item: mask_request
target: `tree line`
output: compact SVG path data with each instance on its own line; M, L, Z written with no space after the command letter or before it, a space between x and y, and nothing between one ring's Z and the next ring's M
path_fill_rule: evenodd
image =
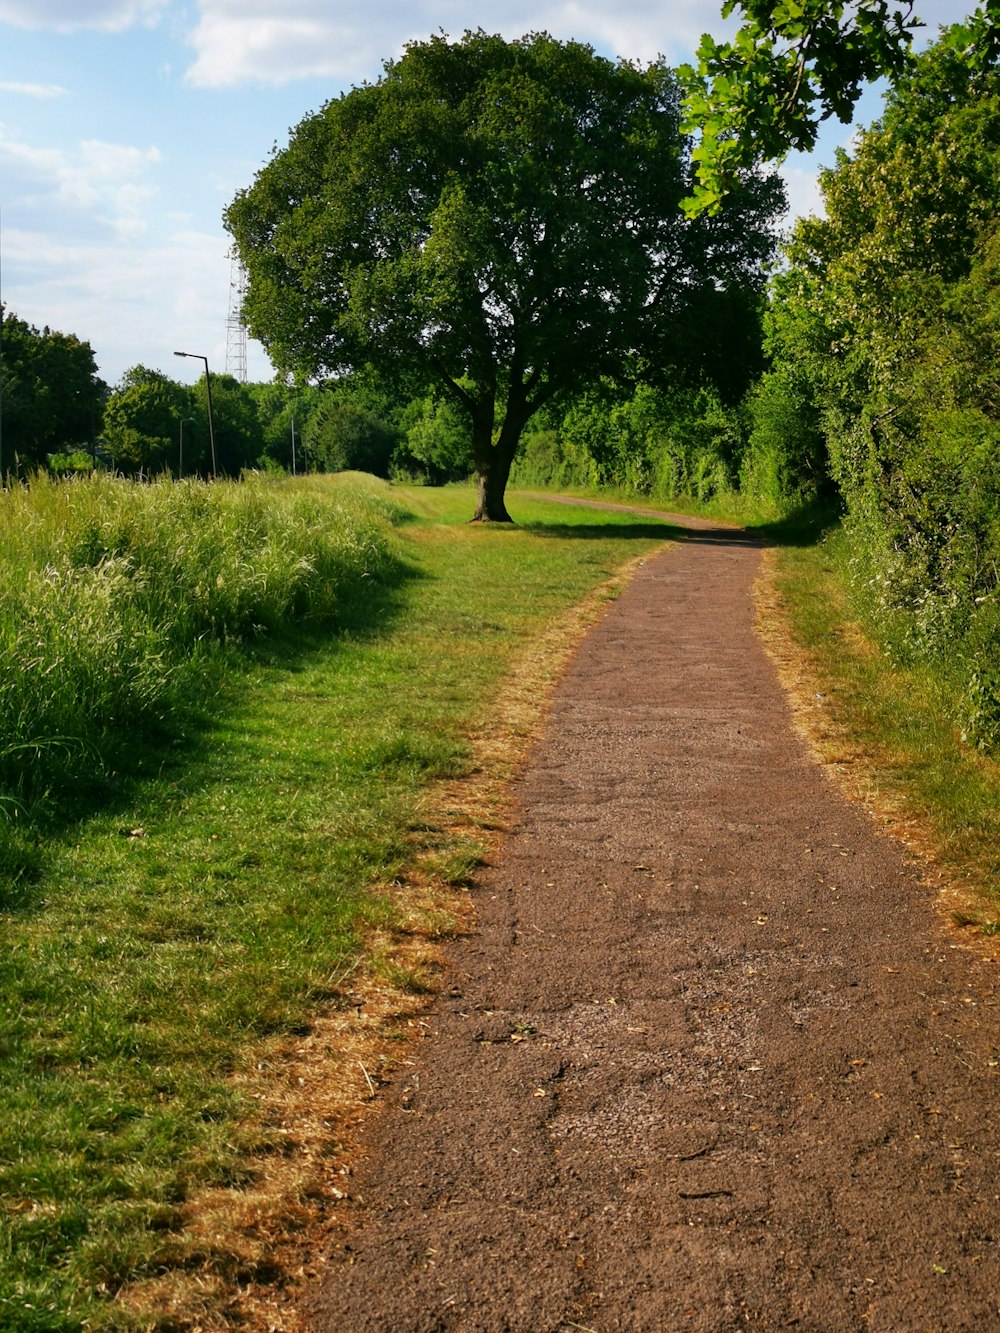
M140 364L129 369L113 387L100 380L92 346L76 336L34 326L5 310L0 333L0 472L7 480L28 478L40 469L58 473L102 469L127 477L149 479L163 474L207 478L212 472L207 391L204 374L192 387ZM281 378L265 383L244 383L227 374L211 374L211 407L217 474L237 478L245 469L293 472L359 470L386 477L403 476L435 484L467 478L472 469L468 432L457 408L423 395L401 400L394 388L369 375L347 375L325 384L294 385Z

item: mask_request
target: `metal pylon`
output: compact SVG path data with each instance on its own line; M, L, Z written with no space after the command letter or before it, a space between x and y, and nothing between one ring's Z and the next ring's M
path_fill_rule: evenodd
M230 296L227 322L226 373L232 375L241 383L247 383L247 337L242 311L247 282L246 270L235 247L230 250Z

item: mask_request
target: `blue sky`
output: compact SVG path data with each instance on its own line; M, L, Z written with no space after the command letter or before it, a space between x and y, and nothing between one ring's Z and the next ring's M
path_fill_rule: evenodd
M74 333L92 344L101 376L112 384L138 362L189 382L199 376L201 361L174 359L175 349L207 356L213 371L225 369L230 289L229 241L220 221L222 210L303 117L349 86L378 77L383 59L399 56L406 41L442 30L454 37L476 26L514 38L534 29L590 42L604 54L648 61L661 53L674 64L690 58L702 31L723 32L718 0L511 0L366 0L0 0L0 293L7 308L32 324ZM793 160L785 170L794 212L815 207L815 161ZM962 0L924 0L919 10L930 23L955 21L968 11ZM851 131L836 124L824 135L817 161L828 162ZM248 377L265 380L273 374L261 348L248 344ZM867 118L877 113L877 100L869 99Z

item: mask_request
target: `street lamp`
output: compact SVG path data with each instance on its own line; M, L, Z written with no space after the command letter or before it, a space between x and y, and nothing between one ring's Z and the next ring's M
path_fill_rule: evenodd
M186 423L194 423L195 419L194 417L180 419L179 446L178 480L182 479L183 473L183 442L184 432L183 428Z
M211 383L207 356L180 351L174 351L175 356L202 360L205 367L205 372L207 395L209 428L213 479L216 475L216 458L212 411Z

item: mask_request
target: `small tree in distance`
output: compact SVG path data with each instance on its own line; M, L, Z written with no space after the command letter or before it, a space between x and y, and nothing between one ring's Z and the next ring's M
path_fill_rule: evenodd
M509 522L503 493L526 422L553 397L642 360L684 359L683 340L671 336L701 293L759 286L783 199L778 182L747 175L718 213L687 222L679 206L690 187L690 160L680 124L676 77L659 61L646 68L599 58L589 46L535 34L511 43L478 30L453 43L443 36L410 45L376 83L353 89L303 120L249 188L239 193L224 215L249 275L244 318L277 367L306 380L374 366L413 387L444 391L467 415L479 490L475 518Z
M46 463L49 454L92 444L98 432L103 402L108 388L98 376L94 353L88 341L44 327L41 331L0 305L0 402L3 414L0 479L14 471L23 475Z

